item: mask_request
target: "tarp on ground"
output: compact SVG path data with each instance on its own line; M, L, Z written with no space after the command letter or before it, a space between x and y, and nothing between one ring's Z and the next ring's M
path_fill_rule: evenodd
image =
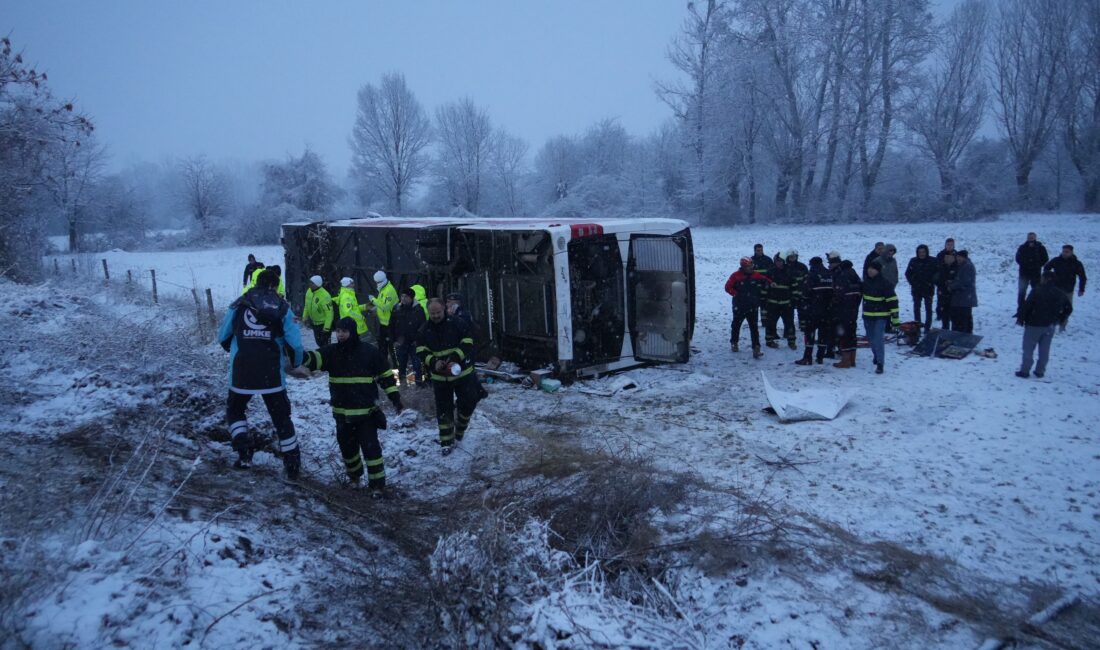
M809 420L833 420L856 393L856 389L803 389L795 392L781 391L772 386L763 371L761 373L766 395L772 408L782 422L791 422Z
M982 339L982 336L935 328L928 331L912 350L911 354L922 356L930 356L938 358L955 359L962 359L971 353Z

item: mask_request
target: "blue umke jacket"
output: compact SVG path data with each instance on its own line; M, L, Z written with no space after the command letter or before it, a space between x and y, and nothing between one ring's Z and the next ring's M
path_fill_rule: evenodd
M302 364L304 353L299 330L288 304L271 289L253 288L233 303L228 310L219 330L219 342L230 353L229 374L229 391L243 394L261 394L274 393L285 389L285 374L282 361L284 346L292 350L294 367Z

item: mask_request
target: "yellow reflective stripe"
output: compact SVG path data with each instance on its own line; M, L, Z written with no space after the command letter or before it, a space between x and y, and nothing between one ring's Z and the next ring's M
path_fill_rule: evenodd
M399 387L395 385L396 386L391 386L384 389L384 393L388 395L399 391Z
M474 342L472 338L466 337L468 338L465 338L461 339L460 343L472 345Z
M368 472L368 479L373 480L380 479L385 477L385 473L384 469L377 472Z
M332 384L369 384L374 383L375 379L372 377L330 377L328 381Z
M352 471L362 468L362 457L358 454L354 457L349 459L345 457L344 459L347 471L351 472Z
M419 352L429 351L429 348L426 346L417 346L416 350L419 354Z
M315 370L322 371L323 357L319 352L311 351L307 353L313 361L315 365Z
M374 459L368 459L367 464L368 467L376 467L382 465L384 461L382 457Z
M339 415L352 416L367 415L374 411L377 407L373 406L365 409L353 409L337 407L333 407L333 413Z

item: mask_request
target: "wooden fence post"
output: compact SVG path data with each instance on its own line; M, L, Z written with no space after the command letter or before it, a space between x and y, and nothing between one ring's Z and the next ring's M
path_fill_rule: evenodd
M76 261L74 256L74 258L71 258L71 265L73 274L75 275L77 271Z
M152 281L152 288L153 300L155 304L158 302L157 287L156 280L155 269L150 269Z
M132 282L132 273L130 269L128 269L127 272L127 284L131 284Z
M58 259L56 258L54 259L55 275L60 275L60 271Z
M106 258L102 258L102 264L104 272L105 278L105 282L109 282L109 278L108 263Z
M210 288L206 288L205 291L206 298L210 323L212 327L216 327L217 325L213 302L212 297L212 293Z
M200 300L198 294L197 289L193 287L191 291L196 309L196 316L198 332L200 338L204 338L205 333Z

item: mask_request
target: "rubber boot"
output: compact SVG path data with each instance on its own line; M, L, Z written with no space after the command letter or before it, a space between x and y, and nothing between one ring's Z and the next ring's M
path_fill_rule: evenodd
M287 479L293 481L297 480L300 475L301 459L300 450L297 448L287 452L283 452L282 456Z
M854 352L846 351L840 351L839 353L840 361L832 365L836 368L846 369L848 368L853 368L852 357L854 357Z
M877 364L876 365L875 373L878 374L883 374L884 372L884 363L881 362Z
M807 347L804 351L804 353L801 359L794 362L797 365L801 365L805 366L813 364L813 350L811 347ZM820 363L820 359L818 362Z
M817 364L824 364L825 350L824 346L817 346L816 356L815 360Z
M857 350L853 349L847 353L848 355L849 368L856 368L856 360Z
M753 346L752 350L754 359L758 359L764 356L761 350L760 346Z

